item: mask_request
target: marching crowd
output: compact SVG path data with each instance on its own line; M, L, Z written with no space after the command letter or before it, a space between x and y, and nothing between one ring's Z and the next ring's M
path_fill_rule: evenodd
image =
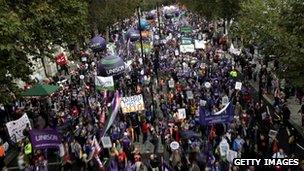
M20 116L26 112L32 123L22 132L27 138L18 143L18 164L20 170L48 170L48 150L36 150L32 148L28 133L31 128L40 129L47 127L58 130L62 137L62 143L57 151L62 165L62 170L72 170L76 168L80 170L138 171L185 170L195 171L206 170L216 171L233 170L261 170L266 168L257 166L249 166L243 167L233 166L231 162L234 157L243 158L293 158L297 139L296 132L285 122L289 119L290 111L284 103L285 98L279 82L267 67L260 60L254 65L247 60L246 52L239 55L232 54L229 50L230 44L227 40L225 35L219 34L218 30L222 23L218 22L218 29L212 24L205 21L199 21L195 15L181 9L176 9L186 13L178 20L162 16L164 25L161 31L165 41L152 40L156 42L150 55L146 55L142 58L132 47L123 33L131 27L136 26L136 19L131 19L122 25L126 28L121 28L111 35L112 41L116 46L116 53L122 56L124 60L133 60L129 71L119 76L114 76L115 88L122 97L142 94L144 98L145 110L124 114L119 111L115 120L106 135L110 136L112 144L111 148L104 148L100 141L109 116L109 109L112 105L115 92L111 91L100 92L95 89L94 79L97 74L99 54L88 53L85 61L75 61L77 67L68 67L49 80L49 84L55 84L59 81L66 80L54 95L39 100L35 99L23 99L22 104L23 108L14 107L14 114ZM283 123L273 118L265 104L249 84L249 80L259 80L261 93L271 92L275 94L275 104L277 115L283 114ZM178 51L183 35L205 41L206 48L185 53ZM221 115L231 115L228 120L222 118L218 121L203 122L203 115L213 116L217 113ZM277 137L280 129L285 129L288 134L288 148L281 143ZM192 33L184 33L180 32L181 23L192 27ZM150 142L155 147L150 151L143 151L141 147ZM152 36L158 34L158 27L151 25ZM268 169L284 170L295 168L289 167L273 167ZM236 82L243 82L240 89L235 88ZM186 115L180 116L179 109L185 109ZM231 111L229 105L233 106Z

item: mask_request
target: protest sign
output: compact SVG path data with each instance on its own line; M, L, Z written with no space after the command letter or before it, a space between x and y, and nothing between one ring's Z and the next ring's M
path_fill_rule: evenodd
M194 43L195 49L205 49L206 45L205 47L205 41L201 40L195 40Z
M104 91L105 90L109 90L113 91L114 89L114 83L113 76L106 77L96 76L95 79L95 84L96 90Z
M108 136L104 136L106 137L102 137L101 140L103 147L104 148L111 148L112 147L112 143L110 137Z
M226 139L223 138L219 145L220 151L221 156L226 156L229 150L229 145Z
M174 88L174 81L175 80L171 79L168 81L169 87L170 88Z
M270 130L268 136L274 139L276 138L278 132L274 130Z
M191 45L192 43L192 38L186 37L182 37L181 40L181 45Z
M237 152L232 150L228 150L227 155L227 161L231 163L232 163L235 158L237 158Z
M236 90L241 90L242 86L242 83L240 82L236 82L235 87Z
M188 44L190 45L180 45L180 51L181 53L185 53L190 52L191 53L195 52L195 49L193 44Z
M32 145L33 148L36 149L40 149L55 148L59 148L59 146L61 143L61 139L59 134L56 130L50 129L46 129L42 130L31 130L30 133L30 138Z
M6 126L10 137L13 142L18 142L24 138L23 131L26 128L27 124L31 127L29 119L26 113L22 117L17 120L6 123Z
M193 99L193 92L191 91L187 91L186 93L187 95L188 100L189 99Z
M192 30L191 26L183 26L185 27L181 27L180 30L181 33L191 33L192 31Z
M222 105L227 105L229 103L229 99L228 96L224 96L223 98L222 96Z
M185 108L180 108L182 109L178 109L178 112L177 119L182 120L180 119L185 119L186 117L186 112Z
M128 113L140 111L145 110L144 101L143 102L143 97L140 93L140 95L138 95L127 97L122 97L121 100L121 104L120 102L121 108L123 113Z

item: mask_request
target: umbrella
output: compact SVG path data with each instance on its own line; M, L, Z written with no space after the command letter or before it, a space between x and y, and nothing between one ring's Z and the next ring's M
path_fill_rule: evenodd
M118 56L114 55L108 55L100 61L97 67L98 70L97 73L100 76L110 76L119 75L125 71L125 64L122 58Z
M48 96L55 92L56 92L59 87L60 86L53 85L37 84L35 85L29 89L25 91L20 95L25 96Z
M95 52L99 52L105 49L106 49L106 40L100 36L96 36L92 38L89 46L90 46L91 49Z

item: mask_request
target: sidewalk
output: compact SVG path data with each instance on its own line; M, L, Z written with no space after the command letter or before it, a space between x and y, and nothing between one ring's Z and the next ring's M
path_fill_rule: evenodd
M287 104L291 112L291 115L289 121L294 128L304 137L304 127L301 126L301 117L298 113L298 112L301 107L294 96L292 96L287 100ZM271 94L264 94L263 97L265 100L271 104L275 103L274 102L274 96ZM252 80L248 81L250 82L253 88L255 88L256 91L258 91L258 82L253 82Z

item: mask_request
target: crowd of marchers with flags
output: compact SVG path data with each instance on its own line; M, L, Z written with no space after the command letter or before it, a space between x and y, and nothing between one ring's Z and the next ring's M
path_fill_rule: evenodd
M10 121L3 124L1 131L2 139L0 151L2 168L6 168L3 159L10 149L15 147L18 151L18 169L28 171L47 171L51 160L49 153L53 153L60 164L59 170L79 170L136 171L199 171L203 170L220 171L252 171L266 168L255 166L233 166L232 162L234 158L293 158L297 137L294 130L281 121L273 118L267 106L259 97L248 81L256 78L261 81L260 89L278 94L275 105L285 118L291 114L284 102L284 94L281 90L277 79L268 68L264 67L263 61L256 61L255 67L245 59L249 57L245 52L234 47L222 30L224 22L218 21L211 23L203 20L183 7L177 5L163 7L157 11L142 12L140 18L136 16L114 26L108 42L100 35L93 37L88 45L88 49L79 52L79 60L71 61L62 53L55 57L60 68L57 75L25 88L21 99L9 108L11 115ZM279 128L288 131L288 148L283 147L277 137ZM299 169L295 167L268 167L275 170Z

